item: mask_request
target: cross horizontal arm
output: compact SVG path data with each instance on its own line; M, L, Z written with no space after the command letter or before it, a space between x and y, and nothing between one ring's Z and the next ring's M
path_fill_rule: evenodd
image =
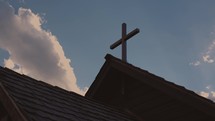
M131 32L130 33L126 35L125 40L125 41L129 39L138 33L139 33L139 29L137 28ZM113 49L120 45L122 43L122 39L119 40L115 42L115 43L110 46L110 49Z

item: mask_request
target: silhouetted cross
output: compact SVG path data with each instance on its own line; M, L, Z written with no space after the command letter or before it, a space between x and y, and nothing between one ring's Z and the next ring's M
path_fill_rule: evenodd
M126 62L127 62L127 49L126 51L127 47L126 49L127 44L126 46L126 41L138 33L139 33L139 29L137 28L129 33L128 35L126 32L126 23L123 23L122 26L122 38L120 39L110 46L110 49L114 49L115 48L121 44L122 44L122 60Z

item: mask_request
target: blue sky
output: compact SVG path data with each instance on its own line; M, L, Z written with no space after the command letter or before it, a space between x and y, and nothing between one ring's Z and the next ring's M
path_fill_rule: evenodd
M102 65L105 61L104 56L109 53L121 59L121 47L119 47L114 50L110 50L109 46L121 37L121 25L123 22L127 23L127 32L131 31L136 28L140 29L141 32L128 41L128 56L128 62L134 65L166 79L167 80L183 86L196 92L204 92L212 95L215 90L215 64L213 60L215 59L215 30L215 0L138 0L110 0L106 1L102 0L92 0L88 1L76 0L68 0L60 1L54 0L50 1L36 0L26 0L23 2L10 0L9 2L16 10L21 7L30 9L34 13L38 13L46 22L42 24L42 28L49 31L56 36L64 51L67 58L71 59L71 66L73 67L75 75L77 79L77 83L81 88L85 87L89 87L94 80ZM0 50L0 57L1 65L3 65L3 61L8 55L6 51Z

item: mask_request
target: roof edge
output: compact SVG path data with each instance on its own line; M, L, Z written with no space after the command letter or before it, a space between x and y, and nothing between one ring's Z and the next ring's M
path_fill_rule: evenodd
M102 82L97 80L102 80L104 78L102 74L101 76L101 73L106 73L107 71L107 69L109 65L110 59L111 61L114 57L110 54L108 54L104 57L106 61L105 62L96 76L93 82L90 86L88 90L85 94L85 97L89 98L93 98L92 97Z
M108 60L109 60L114 57L115 56L113 56L110 54L106 54L105 59Z
M115 57L109 54L108 53L105 57L106 61L100 70L100 71L95 79L93 83L90 87L88 91L85 96L91 98L92 98L95 92L97 91L98 87L99 86L100 86L102 82L100 81L104 78L104 74L112 67L121 71L127 74L133 72L138 72L138 74L132 75L134 77L139 80L141 80L142 76L139 76L143 74L148 77L154 79L152 80L156 80L156 82L149 82L145 81L144 83L146 83L150 85L153 85L158 82L162 84L163 85L162 87L158 86L152 86L155 88L160 89L164 87L170 87L168 88L164 88L166 89L162 92L172 96L178 100L184 103L186 103L198 109L199 110L204 110L202 111L213 116L214 114L215 103L211 100L203 97L188 89L172 82L170 82L163 78L159 76L153 74L147 71L132 65L133 64L131 64L124 62L118 58ZM201 106L197 106L199 104L203 104L208 106L205 107L200 105ZM183 97L178 96L175 95L175 93L180 94ZM174 93L172 91L170 92L168 91L173 89ZM181 98L184 97L189 98L185 100L184 98ZM119 67L123 67L123 69L119 69ZM212 108L207 109L206 107L210 107ZM207 111L210 109L211 112ZM109 67L107 66L110 65ZM127 67L129 68L124 68Z
M0 83L0 98L1 96L0 100L3 104L4 105L6 106L4 107L8 107L6 109L10 117L13 121L28 121L27 118L26 118L18 107L13 100L9 95L7 91L5 89L1 82Z

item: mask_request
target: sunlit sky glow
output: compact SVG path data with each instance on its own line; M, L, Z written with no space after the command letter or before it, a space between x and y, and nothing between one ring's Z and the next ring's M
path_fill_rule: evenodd
M140 33L128 41L128 62L134 65L166 79L167 80L183 86L200 94L205 97L215 99L215 40L215 1L211 0L116 0L96 0L84 1L80 0L76 1L72 0L56 1L32 0L18 1L10 0L9 3L15 10L16 15L20 7L31 10L34 14L40 16L42 23L41 28L47 31L57 38L58 41L64 51L65 57L71 60L71 66L77 81L78 86L82 89L89 87L94 80L102 65L105 61L104 56L108 53L120 58L121 56L121 47L110 51L109 46L120 38L121 34L121 25L123 22L127 23L127 31L131 31L136 28L140 28ZM2 48L0 51L0 61L2 66L4 66L4 59L8 59L9 53Z

